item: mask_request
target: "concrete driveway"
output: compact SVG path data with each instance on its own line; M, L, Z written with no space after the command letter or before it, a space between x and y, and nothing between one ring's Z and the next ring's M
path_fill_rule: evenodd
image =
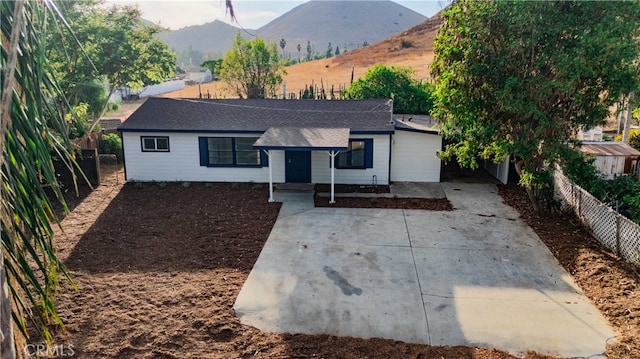
M503 204L494 184L442 183L442 188L456 209L450 212L406 210L315 208L310 194L278 193L276 199L284 200L283 208L266 244L233 307L243 323L271 332L327 334L365 338L378 337L423 344L492 347L518 355L530 350L569 357L591 357L603 354L607 342L615 339L615 333L597 309L591 304L533 231L519 219L516 210Z

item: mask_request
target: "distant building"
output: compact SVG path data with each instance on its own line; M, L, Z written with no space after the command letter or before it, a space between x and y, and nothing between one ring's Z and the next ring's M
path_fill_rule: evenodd
M626 174L631 175L638 175L638 163L640 159L640 152L632 147L622 142L583 142L579 148L580 152L587 154L595 158L594 166L608 179L612 179L614 176Z
M578 133L578 140L581 141L598 142L602 142L603 140L603 128L599 126L596 126L586 131L582 130L581 129Z

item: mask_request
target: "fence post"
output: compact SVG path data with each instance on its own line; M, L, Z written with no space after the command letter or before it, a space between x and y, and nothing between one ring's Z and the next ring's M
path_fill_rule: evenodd
M578 190L578 197L576 202L576 206L578 214L578 216L582 221L581 201L582 203L582 191L580 190Z
M620 215L616 215L616 253L618 256L619 257L621 256L620 239L621 235L620 230L621 223L620 225Z

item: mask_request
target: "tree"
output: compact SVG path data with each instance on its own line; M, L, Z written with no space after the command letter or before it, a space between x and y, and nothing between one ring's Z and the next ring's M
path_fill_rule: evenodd
M270 95L274 95L277 88L282 82L282 76L285 72L279 60L276 44L272 43L267 44L264 40L259 38L249 41L243 39L239 33L233 40L233 47L225 55L220 70L220 77L242 98L265 98Z
M397 67L388 67L384 65L377 65L368 69L364 77L358 79L345 89L344 96L349 99L378 99L380 98L393 99L393 107L394 113L411 114L429 114L433 105L432 94L432 86L428 83L420 83L413 78L413 71L411 68Z
M443 14L443 24L435 41L435 57L432 70L436 88L436 102L434 114L441 122L444 135L452 141L441 154L442 158L456 158L461 165L476 168L478 157L499 162L510 156L535 209L540 210L553 165L561 159L576 130L583 125L588 128L603 122L609 111L609 107L638 86L638 75L633 63L638 59L638 40L640 33L640 6L638 2L591 2L569 1L533 2L522 1L510 2L461 0L451 5Z
M175 55L166 44L154 37L159 29L143 24L138 9L130 6L103 8L92 1L73 2L64 9L65 16L73 30L73 34L68 30L54 32L49 43L53 45L61 43L65 44L64 50L57 46L48 49L48 57L52 62L67 98L73 106L85 101L91 105L91 115L96 118L100 117L106 108L107 100L116 89L126 87L139 89L147 85L158 83L171 76L175 67ZM106 79L110 89L106 95L102 94L99 99L87 97L87 88L103 85L102 79ZM97 109L93 104L97 102L101 104Z
M57 259L53 239L52 224L57 223L49 198L44 191L47 186L55 197L64 202L57 180L52 160L52 152L71 169L74 161L68 152L71 146L67 137L62 108L67 108L50 63L46 57L47 31L47 18L55 17L61 20L54 1L0 1L0 32L2 86L0 139L1 157L0 194L2 198L0 209L2 247L0 253L0 358L11 358L16 355L11 321L11 317L22 336L27 337L25 316L31 318L36 326L41 326L46 341L52 338L46 327L52 323L62 326L62 322L56 313L53 296L59 284L59 274L71 282L63 263Z
M325 53L325 58L329 58L333 56L333 48L331 42L329 42L328 45L328 47Z
M298 63L302 62L301 61L301 44L298 43L296 49L297 47L298 55Z
M279 45L282 51L282 58L284 59L285 57L284 48L285 50L286 42L284 38L282 38L279 43Z
M308 40L306 48L306 61L311 61L312 59L312 47L310 41L311 40Z
M217 59L215 60L209 60L205 61L201 64L200 65L201 67L206 68L210 70L214 79L216 78L218 73L219 73L221 64L222 64L222 59Z
M340 54L340 51L339 46L336 46L335 53L334 53L336 56Z

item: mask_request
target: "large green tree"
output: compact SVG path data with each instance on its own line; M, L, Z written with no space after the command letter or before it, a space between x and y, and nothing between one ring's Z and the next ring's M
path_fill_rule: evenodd
M377 65L368 69L364 76L352 83L349 87L345 89L345 98L352 99L373 99L380 98L393 99L394 113L409 114L429 114L433 106L432 93L432 85L426 82L422 83L418 82L414 77L414 73L413 69L404 67L390 67L383 65Z
M275 96L277 89L282 82L282 76L285 72L282 64L278 56L277 47L275 43L267 43L262 39L258 38L249 41L242 38L239 32L233 41L233 47L226 53L220 68L220 76L239 97L244 98L265 98L269 96Z
M477 157L498 162L510 155L536 209L540 209L541 189L548 183L552 166L560 159L576 130L581 126L590 127L602 123L609 113L610 106L639 86L635 64L638 58L638 40L640 36L640 3L636 1L619 2L555 1L482 1L462 0L454 3L443 14L443 24L435 40L435 58L432 68L436 89L435 116L442 122L444 135L452 141L441 154L443 158L455 157L462 166L477 167Z
M71 30L64 28L51 34L50 46L47 55L52 62L66 96L73 106L83 102L90 104L90 115L97 119L103 112L108 98L116 89L127 87L140 90L144 86L159 83L172 75L176 64L175 55L166 44L154 37L160 28L147 25L141 21L140 14L136 7L126 6L114 6L106 8L93 0L71 2L62 9ZM109 90L105 93L105 83ZM62 43L66 46L55 46Z

